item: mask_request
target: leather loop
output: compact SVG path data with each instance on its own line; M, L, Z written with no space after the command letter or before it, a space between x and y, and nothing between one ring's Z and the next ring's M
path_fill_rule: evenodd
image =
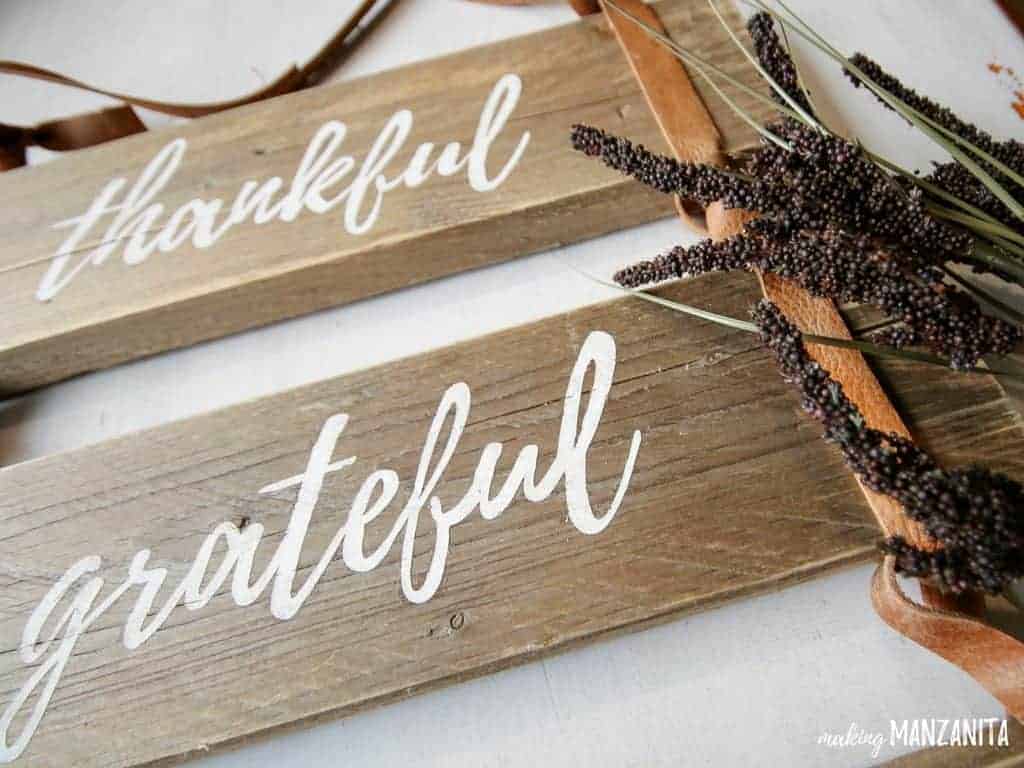
M1004 705L1011 716L1024 722L1024 643L967 614L921 606L909 599L898 584L893 558L889 555L876 570L872 580L871 595L873 606L880 617L896 631L964 670Z
M24 165L26 161L25 152L27 138L25 134L25 130L19 127L0 124L0 171L5 171Z

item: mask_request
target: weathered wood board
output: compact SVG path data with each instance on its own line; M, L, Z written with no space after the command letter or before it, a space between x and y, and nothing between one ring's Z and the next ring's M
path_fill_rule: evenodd
M592 122L664 150L659 132L604 20L596 18L346 83L306 91L76 153L51 164L0 174L0 302L0 394L9 394L88 371L671 215L672 202L572 151L568 136L573 122ZM755 86L758 78L702 0L663 0L657 7L675 38ZM730 150L742 149L755 141L752 131L711 93L703 93ZM764 106L738 97L753 114L764 116Z
M854 479L808 419L754 337L626 298L84 449L0 469L0 648L1 707L8 711L33 674L50 675L61 651L68 658L34 736L13 764L29 766L136 766L221 746L280 726L348 712L519 662L618 630L634 628L871 557L878 532ZM952 464L979 461L1024 477L1024 429L996 383L988 378L887 361L879 370L920 440ZM212 530L259 541L251 579L297 556L293 588L264 584L246 599L227 576L208 601L193 594L162 618ZM451 529L447 546L438 545L439 520L472 488L486 443L504 443L489 494L496 495L529 445L538 446L536 482L517 492L504 513L486 520L478 508ZM739 316L759 295L753 277L713 276L665 289L673 298ZM356 527L346 528L340 554L331 549L367 477L389 469L395 472L394 500L367 526L361 553ZM43 597L70 567L90 555L103 581L79 637L57 622L87 584L88 573L48 603ZM167 568L167 580L151 607L139 606L140 585L121 587L139 550L151 550L147 568ZM582 483L578 467L551 488L541 478L568 446L584 443L588 424L594 428ZM426 461L420 457L444 393L467 408L462 436L450 444L456 416L446 416ZM582 351L598 344L604 375L569 376ZM403 560L403 516L410 503L423 506L408 562ZM16 747L37 699L34 695L6 727L5 745ZM324 569L301 609L288 620L290 591L298 592L322 560ZM28 620L39 605L43 640L55 626L66 645L39 646ZM214 548L202 585L214 584L228 554L223 540ZM293 547L300 507L311 514L305 542ZM165 623L149 638L124 628L136 621ZM595 423L590 408L608 375L608 400ZM619 507L603 531L595 529L624 481ZM319 437L348 414L336 445ZM618 350L613 374L607 370L609 338ZM448 557L439 573L431 561L442 548ZM581 512L581 498L590 498L594 519ZM434 513L424 498L433 492L441 505ZM381 547L379 563L359 561ZM373 499L382 497L386 478L381 474Z

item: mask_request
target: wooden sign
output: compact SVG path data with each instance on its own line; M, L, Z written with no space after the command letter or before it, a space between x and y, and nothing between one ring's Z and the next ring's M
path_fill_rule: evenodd
M0 299L5 306L0 331L0 394L10 394L80 373L671 215L671 202L570 150L570 124L581 121L606 126L663 150L663 140L604 20L589 20L339 85L313 89L76 153L46 166L0 174ZM755 87L759 79L702 0L663 0L658 9L676 39ZM739 150L756 142L752 130L710 93L704 93L729 150ZM765 118L765 105L737 94L746 109Z
M24 766L135 766L215 748L279 726L346 712L486 672L616 631L641 626L872 557L879 533L854 479L807 418L756 337L626 298L84 449L0 470L1 563L0 760ZM887 361L880 372L921 441L950 463L974 461L1024 475L1024 429L998 386L987 377ZM745 274L704 278L667 289L669 297L740 316L757 297L756 281Z

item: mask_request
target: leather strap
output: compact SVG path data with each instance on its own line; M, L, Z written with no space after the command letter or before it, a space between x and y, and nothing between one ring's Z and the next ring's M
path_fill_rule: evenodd
M890 626L913 641L939 655L968 673L1005 706L1009 714L1024 723L1024 644L973 616L950 610L939 610L919 605L910 600L898 585L893 557L887 556L872 578L871 597L876 612Z
M1012 716L1024 720L1024 644L983 622L984 602L979 595L954 598L921 584L927 607L914 603L898 587L892 558L886 558L873 577L871 596L877 614L900 633L965 670L1001 702ZM720 134L679 60L625 16L605 6L606 15L677 160L720 161ZM862 355L854 350L808 344L808 352L838 381L872 427L910 437L910 433ZM812 296L797 285L769 274L760 274L762 290L804 333L844 338L851 338L845 322L832 301ZM860 485L878 522L887 535L900 535L920 548L938 547L917 523L905 516L900 505L890 498ZM705 211L707 231L714 240L738 234L755 213L728 209L716 202ZM640 0L615 0L616 4L662 33L666 33L655 12ZM692 226L693 215L680 205L683 223Z
M397 4L397 0L363 0L330 40L302 67L293 66L265 87L233 100L202 104L187 104L152 100L99 87L55 71L22 62L0 60L0 73L54 83L110 97L126 103L119 106L30 126L14 126L0 123L0 172L26 165L26 149L32 145L56 151L64 151L84 148L145 131L145 126L132 107L139 107L176 117L195 118L253 103L315 85L338 66L354 45ZM582 16L599 11L597 0L569 0L569 4ZM473 0L482 3L497 5L534 5L547 0ZM373 9L383 2L383 8L366 25L360 26Z
M0 170L9 170L26 164L26 148L33 145L52 150L63 151L87 147L142 132L147 129L130 106L123 105L100 111L48 122L33 127L19 128L0 124Z
M242 106L315 85L336 67L369 28L376 25L394 4L393 0L384 0L385 6L368 25L359 26L381 0L363 0L330 40L302 67L294 66L263 88L234 100L203 104L184 104L158 101L121 93L95 86L57 72L17 61L0 61L0 73L49 82L110 97L126 103L120 106L27 127L0 124L0 172L25 165L25 151L28 146L38 146L53 150L63 151L83 148L144 131L145 127L132 108L139 107L178 117L194 118Z

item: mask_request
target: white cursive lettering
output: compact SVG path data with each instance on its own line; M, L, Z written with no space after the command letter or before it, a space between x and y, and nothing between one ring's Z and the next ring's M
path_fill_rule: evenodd
M451 177L465 168L468 185L476 192L491 192L504 182L521 159L531 137L525 131L499 170L490 177L487 167L493 145L506 126L523 90L519 76L509 73L499 79L483 105L471 147L460 159L461 145L451 141L430 161L434 143L420 143L405 168L391 179L385 174L413 130L413 113L406 109L398 110L386 122L360 164L350 155L337 156L349 130L343 122L331 120L323 125L309 142L287 191L275 200L285 184L278 175L263 181L245 180L230 208L219 198L190 200L165 217L165 206L156 198L172 180L184 159L188 141L177 137L160 150L118 202L118 196L127 186L126 178L114 178L98 194L85 213L53 224L54 228L72 230L55 253L35 293L39 301L52 301L86 266L101 266L123 245L122 262L129 267L141 264L156 252L170 253L189 241L196 250L210 248L234 226L249 221L257 225L276 220L292 223L303 210L322 215L344 203L342 225L347 233L360 236L369 232L382 214L385 193L399 186L417 188L435 174ZM83 240L106 215L113 215L97 247L83 248Z
M543 476L537 479L538 446L530 443L521 449L501 487L493 493L496 467L504 446L498 441L484 447L467 492L446 511L435 493L457 449L468 420L472 392L462 381L447 388L429 426L409 497L380 545L368 555L365 550L365 528L386 510L398 494L399 477L392 469L376 469L366 477L350 506L347 517L299 586L295 583L309 526L327 476L356 464L356 456L331 461L350 416L338 413L325 420L302 473L264 486L259 493L266 496L299 486L287 528L264 571L253 581L253 565L265 526L255 521L240 529L232 522L220 522L201 543L188 571L159 607L153 607L167 579L168 569L150 566L151 550L139 550L128 565L126 577L102 600L101 557L92 554L78 561L55 583L29 617L21 637L20 656L25 665L40 663L0 716L0 762L11 762L24 752L39 724L81 635L129 590L136 599L123 625L122 644L131 651L139 648L159 630L179 605L197 612L227 587L233 602L240 607L252 604L270 588L270 612L278 620L289 620L298 613L340 550L342 563L353 572L366 572L378 567L401 538L400 583L405 599L420 604L434 596L442 584L451 543L450 531L477 510L484 520L493 520L509 508L520 489L528 502L544 502L562 482L568 519L583 535L599 534L613 521L624 499L640 448L641 432L634 431L613 498L604 513L594 511L587 487L587 454L598 429L613 380L617 352L612 336L595 331L586 338L568 380L555 455ZM433 523L433 539L429 565L420 585L413 584L414 547L424 509ZM36 694L19 733L11 734L12 723ZM584 381L592 366L594 379L584 407ZM209 572L215 552L222 552L218 566ZM43 627L50 621L54 625L43 640Z

